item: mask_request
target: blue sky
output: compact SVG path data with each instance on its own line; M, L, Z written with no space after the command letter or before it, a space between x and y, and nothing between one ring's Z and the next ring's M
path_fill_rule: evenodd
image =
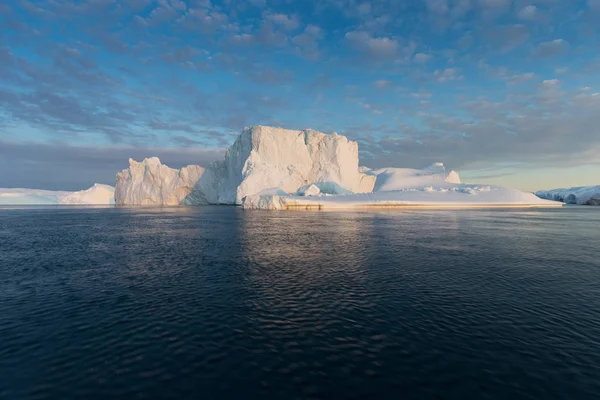
M343 134L359 142L362 164L369 166L421 167L438 160L461 173L462 180L503 184L527 190L600 183L600 0L219 0L44 0L10 0L0 3L0 187L32 187L54 189L81 189L95 182L114 184L114 174L127 166L127 159L156 155L174 168L193 163L202 165L221 157L243 127L262 124L298 129L307 128Z

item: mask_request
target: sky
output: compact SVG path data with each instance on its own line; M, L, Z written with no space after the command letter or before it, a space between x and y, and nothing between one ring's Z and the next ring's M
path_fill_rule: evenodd
M600 0L120 0L5 0L0 3L0 187L79 190L97 183L114 184L115 173L128 166L128 160L158 155L167 166L204 165L221 157L244 127L258 125L336 132L359 142L361 165L421 168L439 160L460 173L463 181L501 184L525 190L600 184Z

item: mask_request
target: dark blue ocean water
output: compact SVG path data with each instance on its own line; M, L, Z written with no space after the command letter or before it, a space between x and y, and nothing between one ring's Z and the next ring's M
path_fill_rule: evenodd
M249 212L233 207L144 209L52 208L0 209L0 399L179 399L194 398L273 399L368 399L596 399L600 397L600 208L576 207L543 211L481 211L295 212Z

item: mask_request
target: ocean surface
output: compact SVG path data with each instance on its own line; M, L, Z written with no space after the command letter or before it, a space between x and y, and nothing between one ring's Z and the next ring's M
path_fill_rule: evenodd
M600 208L573 207L555 210L316 212L280 212L246 211L233 207L212 207L147 209L133 208L0 208L0 400L45 399L471 399L600 399Z

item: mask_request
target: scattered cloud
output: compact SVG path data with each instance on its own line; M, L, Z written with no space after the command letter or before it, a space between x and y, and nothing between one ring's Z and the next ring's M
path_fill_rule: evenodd
M354 49L369 57L372 57L378 60L394 59L398 53L400 45L395 39L386 37L374 37L366 31L352 31L345 34L346 39Z
M442 83L465 79L463 75L461 75L461 70L458 68L447 68L445 69L439 69L434 72L434 76L437 81Z
M426 0L421 2L389 0L327 0L298 4L285 0L212 1L204 0L82 0L77 2L22 0L0 4L0 18L5 29L0 30L0 165L11 151L30 163L19 178L60 187L59 180L79 182L75 190L103 177L108 184L130 154L136 156L163 154L173 163L193 157L204 160L199 148L224 148L232 142L234 134L247 125L272 123L346 132L352 139L360 139L362 153L373 165L396 164L398 158L415 167L440 159L454 163L456 168L472 163L498 162L577 163L582 154L599 154L595 131L599 96L593 77L600 69L596 50L599 0L572 2L553 0ZM62 169L59 158L75 151L94 158L93 148L103 153L96 170L75 167L71 174ZM9 167L0 172L0 187L14 183ZM133 150L153 144L147 154ZM120 161L109 161L111 151ZM190 147L190 154L176 149Z
M393 82L389 80L384 79L381 79L374 81L373 84L376 88L382 89L391 87L393 84Z
M522 20L526 20L528 21L535 20L538 15L538 11L536 6L534 5L527 5L519 10L518 14L518 18Z
M557 56L566 53L568 50L570 45L566 40L562 39L556 39L554 40L540 43L537 47L533 53L540 57L547 58Z
M423 53L418 53L413 56L413 58L414 62L420 64L424 64L430 61L433 57L431 55Z

